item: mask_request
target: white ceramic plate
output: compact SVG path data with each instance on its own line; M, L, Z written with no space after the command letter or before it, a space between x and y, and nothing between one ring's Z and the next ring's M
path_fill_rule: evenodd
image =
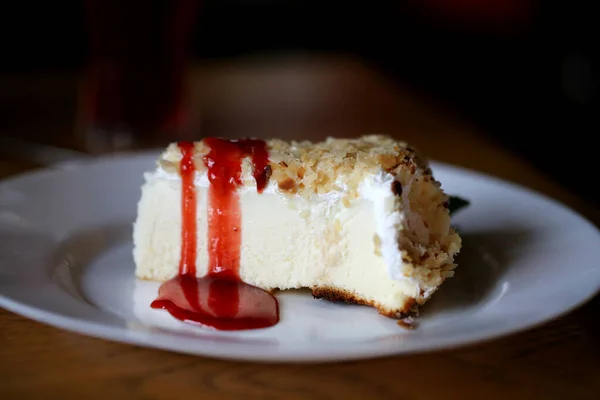
M69 330L106 339L181 352L222 358L285 362L346 360L441 349L494 338L534 326L573 309L596 293L600 286L600 234L591 224L560 204L522 188L485 175L441 164L433 164L434 172L448 192L468 198L473 204L456 215L455 223L462 233L464 243L455 277L447 281L422 311L417 330L407 331L369 307L335 304L313 299L308 292L280 293L281 322L274 327L262 330L238 332L211 331L174 320L167 312L149 308L159 284L134 280L131 232L144 171L154 168L155 153L99 159L65 165L58 168L25 175L0 183L0 306L35 320Z

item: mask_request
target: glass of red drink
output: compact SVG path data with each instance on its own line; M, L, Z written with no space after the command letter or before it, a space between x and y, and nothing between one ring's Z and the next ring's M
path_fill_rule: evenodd
M199 0L86 0L86 20L90 37L90 52L83 85L81 119L84 145L88 151L99 152L162 145L167 142L177 140L185 128L186 120L185 81L189 50L189 42L198 10Z

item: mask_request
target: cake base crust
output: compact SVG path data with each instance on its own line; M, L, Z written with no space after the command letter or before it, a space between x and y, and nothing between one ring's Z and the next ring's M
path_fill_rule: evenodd
M406 318L415 312L416 303L415 299L408 299L402 308L396 309L385 308L373 301L368 300L346 290L329 286L311 287L312 296L317 299L321 299L336 303L339 302L343 302L349 304L356 304L369 306L375 308L382 315L389 317L389 318L400 319Z

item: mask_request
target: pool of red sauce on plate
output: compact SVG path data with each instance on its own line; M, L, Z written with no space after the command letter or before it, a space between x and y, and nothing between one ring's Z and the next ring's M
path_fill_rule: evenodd
M182 142L178 144L182 154L180 169L182 184L182 239L179 274L174 278L160 285L158 298L151 303L151 307L165 309L174 317L183 321L196 323L220 330L239 330L265 328L277 324L279 320L279 307L275 297L262 289L244 283L239 276L241 248L241 209L237 189L242 183L242 161L246 156L252 159L253 173L259 194L263 191L268 181L268 154L265 142L253 139L232 141L216 138L205 138L204 143L210 150L204 158L210 184L208 191L208 256L209 262L207 275L201 278L196 278L197 220L197 197L194 179L196 170L194 162L194 145L190 142Z

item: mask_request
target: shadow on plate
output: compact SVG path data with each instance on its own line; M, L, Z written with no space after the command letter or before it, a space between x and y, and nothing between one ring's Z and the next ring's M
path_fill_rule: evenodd
M462 249L456 260L457 266L454 277L448 279L421 310L421 315L429 317L435 315L451 313L457 309L474 308L479 308L501 296L506 289L507 285L504 278L512 263L522 254L527 251L533 240L533 232L523 229L516 228L504 230L473 232L461 232L463 243Z
M82 291L82 278L86 268L93 260L112 247L131 240L132 231L132 227L131 223L115 223L96 228L75 233L62 242L55 253L51 274L57 283L70 294L78 299L86 302L92 304L86 297Z
M31 283L35 281L45 281L48 277L40 272L39 265L46 265L52 258L53 251L56 247L56 242L52 236L44 233L17 228L5 229L3 226L0 230L0 281L4 284Z

